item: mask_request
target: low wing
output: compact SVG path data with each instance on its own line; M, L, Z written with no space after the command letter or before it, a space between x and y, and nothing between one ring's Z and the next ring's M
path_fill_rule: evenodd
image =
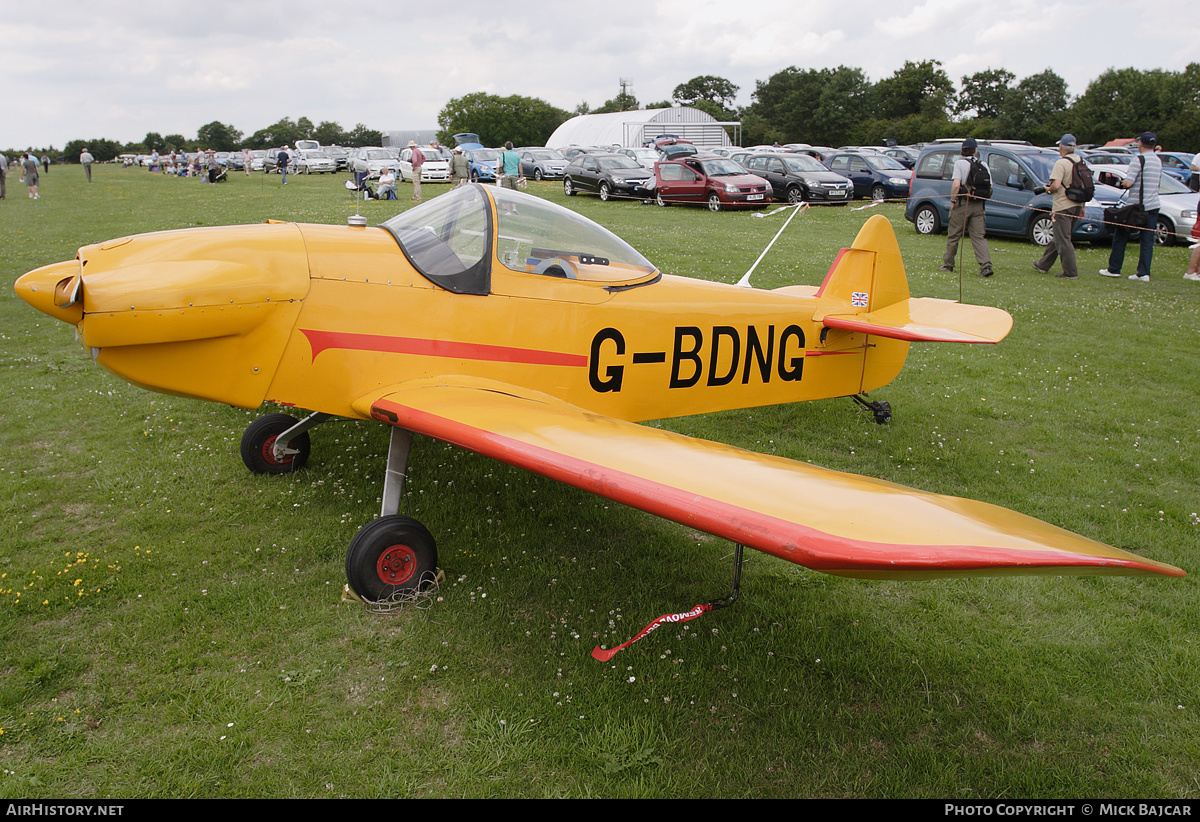
M865 578L932 578L952 576L1020 574L1066 574L1185 575L1180 569L1142 558L998 506L924 492L882 481L833 471L602 416L547 398L517 395L502 385L424 385L400 388L361 399L355 408L384 422L439 439L824 573Z

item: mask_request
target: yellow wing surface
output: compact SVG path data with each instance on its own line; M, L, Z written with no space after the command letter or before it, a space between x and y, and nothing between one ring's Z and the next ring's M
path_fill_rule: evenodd
M990 504L920 491L884 481L834 471L602 416L549 398L515 395L502 385L453 385L423 384L365 397L355 404L357 410L382 421L445 441L818 571L851 577L909 579L980 575L1059 574L1185 575L1182 570L1128 553L1021 514Z

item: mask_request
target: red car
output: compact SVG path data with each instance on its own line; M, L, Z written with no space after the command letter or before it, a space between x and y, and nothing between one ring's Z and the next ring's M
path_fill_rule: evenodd
M715 156L707 157L701 156L659 161L655 166L656 202L661 206L677 203L705 203L713 212L728 208L765 206L772 202L771 186L767 180L749 173L740 165L729 159Z

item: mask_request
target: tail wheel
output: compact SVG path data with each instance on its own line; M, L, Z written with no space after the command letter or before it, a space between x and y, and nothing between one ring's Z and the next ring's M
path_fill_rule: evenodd
M241 440L240 451L244 464L254 473L278 475L298 470L306 464L311 448L309 435L306 431L291 439L287 444L288 453L281 458L274 456L277 437L298 423L296 419L285 413L274 413L258 418L247 427Z
M378 518L360 529L352 541L346 556L346 572L350 587L363 599L369 602L378 602L424 589L435 580L437 564L436 542L426 527L417 520L401 515L389 515Z

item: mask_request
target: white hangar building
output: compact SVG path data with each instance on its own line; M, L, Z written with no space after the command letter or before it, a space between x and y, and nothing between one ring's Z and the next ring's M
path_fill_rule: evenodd
M707 113L695 108L680 106L668 108L635 110L610 113L581 115L568 120L558 127L546 142L547 147L562 149L573 145L588 146L601 146L618 145L626 147L641 146L661 135L672 135L700 146L716 147L740 144L741 123L737 121L719 121ZM733 126L739 143L730 141L725 126Z

